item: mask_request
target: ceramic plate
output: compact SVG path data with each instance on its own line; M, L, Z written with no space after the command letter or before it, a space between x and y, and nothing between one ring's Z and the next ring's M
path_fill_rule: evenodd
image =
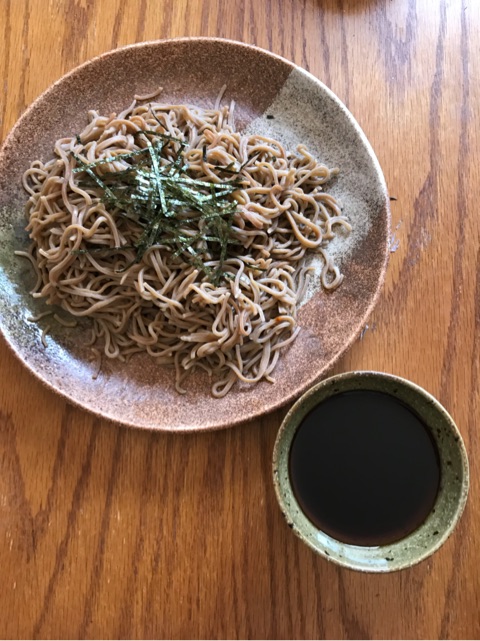
M316 78L285 59L255 47L222 39L194 38L144 43L119 49L96 58L63 77L38 98L18 121L0 151L0 327L9 345L31 372L50 388L72 402L103 417L134 427L175 431L200 430L230 426L270 411L292 400L320 378L355 340L377 300L384 278L389 245L389 201L383 175L371 147L356 121L335 95ZM145 356L134 357L128 365L108 360L96 381L92 377L96 367L85 344L89 333L81 326L75 329L53 327L45 349L40 339L46 320L35 324L26 319L46 309L45 304L29 295L35 279L28 262L13 255L15 250L28 247L23 210L27 198L21 184L21 177L33 159L50 159L55 139L76 133L85 126L90 108L105 113L120 110L131 103L134 93L145 94L162 85L162 101L212 106L223 84L227 85L224 101L235 100L236 129L262 133L278 139L292 149L302 142L324 163L341 171L329 190L341 203L354 231L348 236L342 236L330 246L345 276L342 286L331 295L319 290L304 301L297 320L302 330L292 347L283 356L275 371L275 383L262 382L255 386L235 387L224 399L212 398L208 379L199 373L188 378L189 394L179 395L175 390L173 373Z

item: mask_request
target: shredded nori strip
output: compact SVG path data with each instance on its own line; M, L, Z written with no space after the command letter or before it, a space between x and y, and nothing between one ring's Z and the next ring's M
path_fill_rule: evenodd
M258 153L250 157L236 170L232 161L227 167L215 166L220 178L223 171L232 178L215 183L195 178L188 174L189 167L182 155L187 144L180 139L151 130L139 130L133 135L137 138L143 134L142 144L146 146L87 164L77 153L72 154L76 162L73 174L81 174L79 185L100 190L99 199L109 206L112 216L131 220L138 224L140 234L136 244L121 247L99 246L91 243L72 253L83 254L95 252L111 254L127 249L135 249L135 260L120 271L124 271L134 264L140 262L150 247L160 245L172 252L172 257L188 262L203 272L215 286L223 279L232 277L223 266L232 251L231 246L242 244L236 239L232 228L234 216L237 211L237 202L232 195L244 184L239 174L246 166L257 158ZM113 162L121 163L122 168L113 172L105 167ZM205 262L217 261L218 265L214 269ZM206 146L202 151L202 157L206 160Z

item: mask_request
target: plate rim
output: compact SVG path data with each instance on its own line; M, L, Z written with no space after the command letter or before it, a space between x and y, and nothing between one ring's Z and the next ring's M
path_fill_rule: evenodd
M3 323L0 316L0 334L10 351L38 381L65 401L87 412L92 416L127 428L151 432L174 433L193 433L217 431L248 423L265 415L270 414L295 401L310 388L326 377L333 367L356 342L373 310L377 304L384 286L390 256L391 216L390 200L386 181L375 151L359 123L341 99L321 80L309 71L285 57L257 45L243 42L228 38L203 36L182 36L170 38L155 39L125 45L103 52L92 57L68 71L52 83L29 104L14 123L0 146L0 159L14 140L17 129L41 101L67 79L77 73L82 69L121 52L172 43L207 42L215 42L228 44L238 48L248 49L278 60L287 65L292 71L297 70L314 84L320 86L322 90L342 112L359 137L375 170L382 196L382 207L385 211L386 233L387 242L383 246L383 259L375 290L362 316L357 320L357 327L339 349L321 369L316 371L311 380L275 401L264 410L256 411L245 417L233 417L226 423L210 422L204 425L179 425L149 424L138 422L107 414L105 410L98 410L57 387L23 357L3 329Z

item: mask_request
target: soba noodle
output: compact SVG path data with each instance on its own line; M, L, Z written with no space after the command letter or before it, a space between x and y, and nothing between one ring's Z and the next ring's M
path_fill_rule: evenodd
M27 207L29 235L32 241L28 255L36 269L38 279L33 294L59 306L74 316L93 319L91 343L97 362L101 351L107 358L125 360L137 353L147 352L161 364L175 367L177 391L185 393L184 379L190 371L200 367L212 377L212 394L217 397L225 395L237 380L253 384L263 379L273 382L272 373L282 352L301 331L296 322L297 307L314 269L306 265L308 257L317 253L323 260L321 283L326 290L336 289L344 277L325 251L338 226L351 230L335 199L322 189L336 172L320 164L301 144L293 154L278 142L259 135L246 136L234 131L232 108L200 109L183 105L139 104L137 100L122 113L105 116L90 110L88 124L79 136L57 139L54 158L48 162L34 161L24 177L24 187L30 195ZM184 141L185 174L192 179L218 184L235 178L243 183L228 197L237 203L231 222L232 243L222 261L200 240L195 244L206 268L193 261L188 251L175 251L162 236L137 259L135 251L142 231L137 223L106 204L99 185L86 179L81 167L108 158L110 162L96 165L97 176L130 170L134 161L126 155L147 147L149 137L137 134L142 129ZM161 165L170 164L179 150L178 143L165 144ZM186 213L183 233L192 236L192 211ZM225 276L214 283L208 274L220 266ZM157 93L138 98L148 100Z

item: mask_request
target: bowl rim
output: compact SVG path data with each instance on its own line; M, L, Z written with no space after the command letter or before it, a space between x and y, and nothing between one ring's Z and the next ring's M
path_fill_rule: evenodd
M318 555L339 566L351 570L373 573L384 573L406 569L419 563L434 554L446 541L454 531L464 511L470 486L470 473L466 447L457 425L445 407L429 392L412 381L394 374L370 370L353 370L328 377L312 387L300 397L288 411L277 433L273 450L272 463L273 484L278 504L287 523L297 537ZM301 513L315 531L322 533L306 516L296 500L289 478L279 474L279 466L282 456L288 458L293 439L304 417L311 409L308 404L318 393L331 387L331 392L321 399L318 404L344 390L335 390L334 386L346 382L364 381L385 381L408 390L427 401L441 419L453 436L460 456L462 475L459 486L459 493L453 516L434 543L414 558L379 567L357 564L347 560L341 560L327 553L319 546L315 546L296 521L296 514ZM391 544L376 546L364 546L364 549L390 550ZM344 549L361 549L363 547L337 541ZM417 529L399 541L405 542L424 527L424 522ZM364 386L355 386L348 389L370 389ZM414 406L402 399L409 408L415 411ZM298 423L290 433L292 420ZM433 433L431 425L426 423L426 427ZM287 447L286 454L282 451Z

